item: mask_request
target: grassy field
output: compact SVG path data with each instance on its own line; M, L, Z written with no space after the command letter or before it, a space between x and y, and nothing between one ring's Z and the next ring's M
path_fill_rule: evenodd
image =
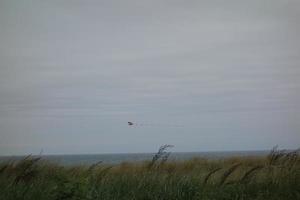
M0 200L16 200L20 199L35 200L99 199L104 200L132 200L137 199L148 200L199 199L207 200L228 199L275 200L293 200L300 199L300 166L299 151L280 151L274 148L267 157L238 157L219 160L209 160L198 158L186 161L168 161L169 153L165 151L169 146L162 146L158 153L154 156L152 161L137 163L124 163L117 165L105 165L100 162L90 166L83 166L65 167L45 162L39 158L30 156L20 161L0 164Z

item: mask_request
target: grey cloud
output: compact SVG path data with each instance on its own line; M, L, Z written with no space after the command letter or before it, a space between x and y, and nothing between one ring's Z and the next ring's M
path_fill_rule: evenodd
M287 148L299 147L299 105L300 45L298 37L300 30L298 23L300 3L295 0L240 1L236 0L224 1L178 1L115 0L111 1L28 1L24 2L4 0L0 2L0 138L0 150L3 154L38 153L42 147L46 153L137 152L151 151L161 143L171 143L178 146L178 151L252 149L265 149L277 144ZM181 123L188 124L185 128L174 129L162 128L128 129L125 124L129 119L144 122ZM70 144L65 143L69 138Z

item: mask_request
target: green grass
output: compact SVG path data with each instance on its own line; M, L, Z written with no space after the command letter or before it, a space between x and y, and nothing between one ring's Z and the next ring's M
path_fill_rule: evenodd
M101 163L90 166L79 166L65 167L45 162L41 159L29 156L21 161L0 164L0 200L17 200L21 199L36 200L98 199L105 200L133 200L137 199L146 200L200 199L207 200L232 200L236 199L245 200L285 200L289 199L294 200L300 199L300 161L298 151L280 151L274 148L267 157L239 157L216 160L209 160L197 158L186 161L168 161L168 155L165 151L168 146L157 153L152 161L135 163L124 163L117 165L105 165Z

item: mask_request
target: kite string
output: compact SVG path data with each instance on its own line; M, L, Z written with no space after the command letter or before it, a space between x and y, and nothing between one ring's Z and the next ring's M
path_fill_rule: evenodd
M173 124L169 124L155 123L134 123L135 126L151 126L166 127L183 127L183 125Z

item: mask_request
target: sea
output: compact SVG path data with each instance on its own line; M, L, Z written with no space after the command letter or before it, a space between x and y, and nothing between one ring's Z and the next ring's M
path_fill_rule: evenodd
M118 164L126 162L140 162L144 161L151 160L155 153L119 153L117 154L93 154L71 155L39 155L42 160L64 166L85 165L91 165L97 163L101 161L104 164ZM270 151L224 151L222 152L174 152L169 155L169 160L174 161L182 161L191 159L195 158L214 159L223 159L231 157L240 157L263 156L267 155ZM0 163L7 162L18 161L25 158L27 156L0 156Z

